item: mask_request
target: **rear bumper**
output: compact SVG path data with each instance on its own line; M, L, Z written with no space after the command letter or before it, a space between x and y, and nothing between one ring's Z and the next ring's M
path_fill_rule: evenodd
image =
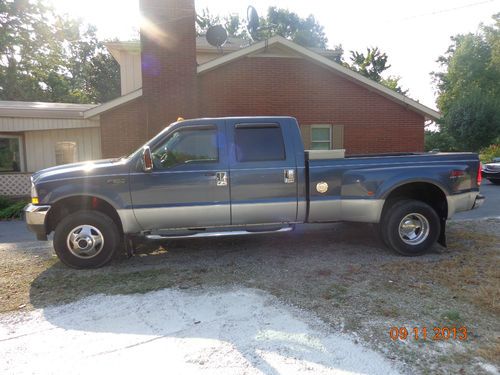
M471 210L474 208L480 207L484 201L485 198L477 191L469 192L451 195L447 196L448 210L448 219L451 219L454 214L460 212Z
M29 230L36 234L36 238L39 240L47 240L46 221L46 217L51 207L47 205L38 205L28 204L24 209L24 214L26 223Z
M475 199L474 205L473 205L472 209L474 209L478 208L482 206L485 200L485 197L483 195L479 194L478 194Z

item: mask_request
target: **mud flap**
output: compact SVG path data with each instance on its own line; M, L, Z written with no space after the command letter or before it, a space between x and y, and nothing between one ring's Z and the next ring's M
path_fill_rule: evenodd
M441 231L438 239L438 243L444 247L447 247L446 240L446 218L442 218L440 219L441 223Z
M124 241L126 252L127 258L130 258L134 256L134 249L135 245L133 239L129 236L124 236Z

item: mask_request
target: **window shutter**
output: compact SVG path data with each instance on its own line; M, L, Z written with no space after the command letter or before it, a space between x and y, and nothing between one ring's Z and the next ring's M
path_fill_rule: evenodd
M300 125L300 129L304 145L304 149L306 150L310 149L311 145L311 129L310 125Z
M333 149L344 149L344 125L335 125L332 127L333 141Z

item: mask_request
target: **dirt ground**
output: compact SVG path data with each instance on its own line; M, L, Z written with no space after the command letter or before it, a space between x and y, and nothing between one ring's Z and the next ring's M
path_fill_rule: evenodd
M423 373L496 374L500 368L500 273L499 260L500 220L460 221L448 223L448 249L438 246L425 256L414 258L402 258L382 246L369 225L339 224L325 225L306 230L300 229L293 233L233 238L171 241L159 247L155 245L144 246L133 259L120 258L107 267L97 270L76 271L63 267L46 244L40 242L37 249L0 245L0 312L6 312L43 308L76 300L99 293L110 294L142 293L167 288L195 291L207 287L227 288L242 287L264 290L284 303L313 313L333 329L340 330L375 349L389 359L397 359L407 364L408 373ZM434 340L434 328L467 328L467 339L459 334L446 340ZM390 333L391 327L405 328L410 332L406 339L391 340ZM418 328L419 340L415 340L413 328ZM421 338L424 326L427 330L427 339Z

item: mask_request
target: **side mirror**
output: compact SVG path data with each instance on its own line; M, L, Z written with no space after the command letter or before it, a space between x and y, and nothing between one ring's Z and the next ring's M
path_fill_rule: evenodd
M152 171L153 167L153 161L151 151L149 146L145 146L143 149L142 157L143 165L143 169L145 172L149 172Z

